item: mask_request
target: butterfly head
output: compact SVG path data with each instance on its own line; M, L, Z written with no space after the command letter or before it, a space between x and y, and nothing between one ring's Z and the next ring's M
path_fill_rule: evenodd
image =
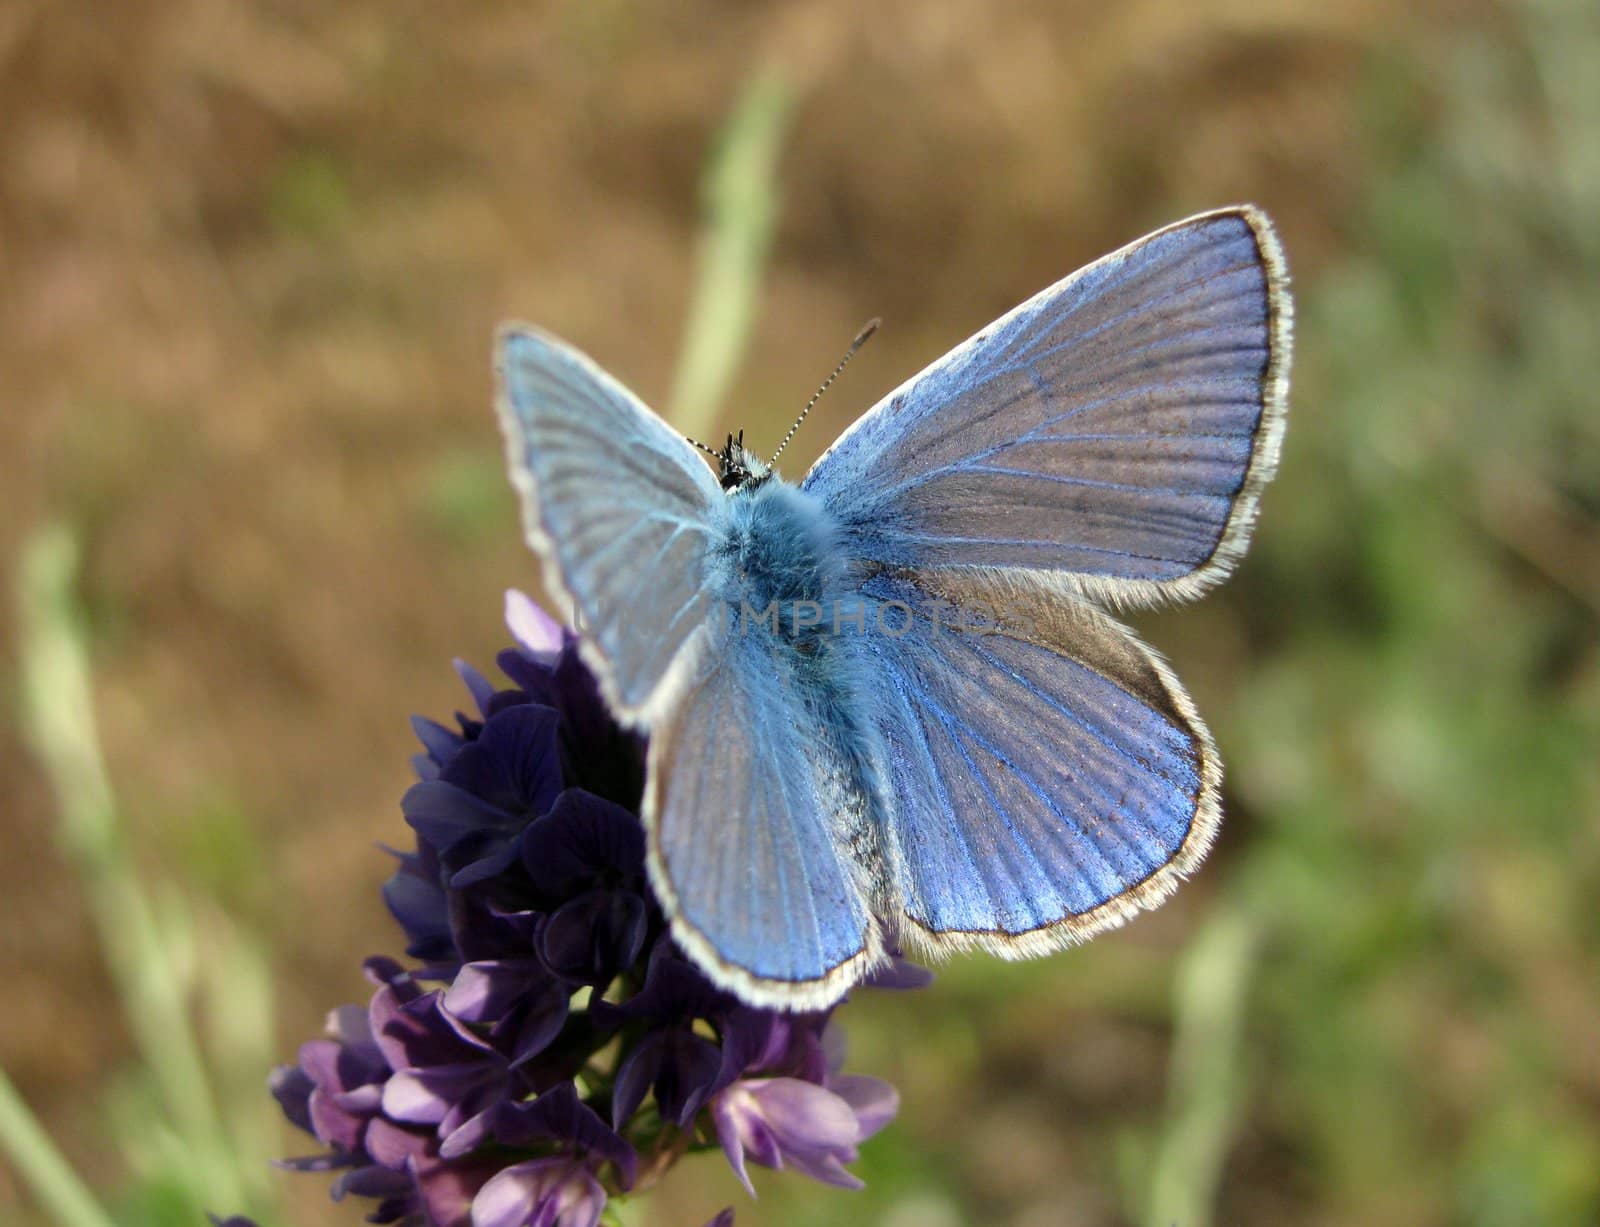
M720 467L719 478L722 488L729 493L751 489L767 480L773 474L770 465L745 448L742 429L736 436L730 432L724 447L715 454Z

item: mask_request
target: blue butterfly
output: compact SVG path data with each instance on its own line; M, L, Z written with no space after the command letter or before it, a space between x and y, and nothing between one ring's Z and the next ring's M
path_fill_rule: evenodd
M1167 664L1106 611L1195 598L1227 577L1245 551L1262 489L1274 472L1285 420L1291 311L1283 253L1265 215L1245 205L1194 216L1139 240L1040 292L902 385L851 426L795 486L730 437L714 473L685 439L582 353L533 328L504 328L498 348L500 414L530 542L544 561L546 582L586 627L582 650L615 713L650 734L643 814L649 833L649 873L679 944L712 980L756 1006L814 1010L831 1004L900 947L929 955L975 947L1016 959L1066 947L1160 903L1203 858L1218 828L1221 768L1211 737Z

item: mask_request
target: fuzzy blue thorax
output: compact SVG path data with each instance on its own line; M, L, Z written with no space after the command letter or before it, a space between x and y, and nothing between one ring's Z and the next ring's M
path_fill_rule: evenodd
M826 604L841 595L843 572L834 522L819 502L766 469L729 492L725 508L726 517L721 539L711 559L713 585L728 604L735 619L746 606L757 616L776 602L781 630L791 640L799 639L794 612L803 602Z

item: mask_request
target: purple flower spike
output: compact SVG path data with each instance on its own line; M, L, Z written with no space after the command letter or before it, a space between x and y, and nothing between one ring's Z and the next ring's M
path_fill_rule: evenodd
M330 1015L327 1036L302 1046L297 1064L276 1069L269 1084L289 1120L324 1144L324 1152L277 1166L331 1176L333 1199L361 1198L368 1222L413 1227L597 1227L611 1198L635 1190L642 1169L655 1178L684 1154L721 1147L748 1188L747 1163L789 1168L836 1186L859 1186L846 1166L898 1108L894 1090L873 1078L839 1076L844 1040L829 1011L796 1014L751 1008L714 986L675 946L646 874L646 834L638 813L646 742L615 723L578 651L578 642L518 593L506 606L518 645L498 657L513 686L504 689L457 661L476 714L412 722L423 751L413 759L418 781L401 802L416 850L390 852L399 862L382 895L405 936L409 964L380 955L362 965L374 991L368 1007L346 1006ZM872 984L910 988L927 974L897 959ZM733 1227L731 1206L706 1227Z
M602 1186L585 1165L569 1157L551 1157L514 1164L492 1177L472 1201L471 1227L597 1227L608 1199Z

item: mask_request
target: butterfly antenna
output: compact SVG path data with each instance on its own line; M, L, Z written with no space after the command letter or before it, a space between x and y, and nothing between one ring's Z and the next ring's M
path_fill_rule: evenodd
M703 443L690 437L685 436L686 441L713 458L720 460L721 454Z
M843 370L849 362L881 325L881 319L873 318L861 330L853 340L847 352L830 375L824 381L808 402L781 442L768 464L770 468L775 463L784 449L795 434L809 412Z

